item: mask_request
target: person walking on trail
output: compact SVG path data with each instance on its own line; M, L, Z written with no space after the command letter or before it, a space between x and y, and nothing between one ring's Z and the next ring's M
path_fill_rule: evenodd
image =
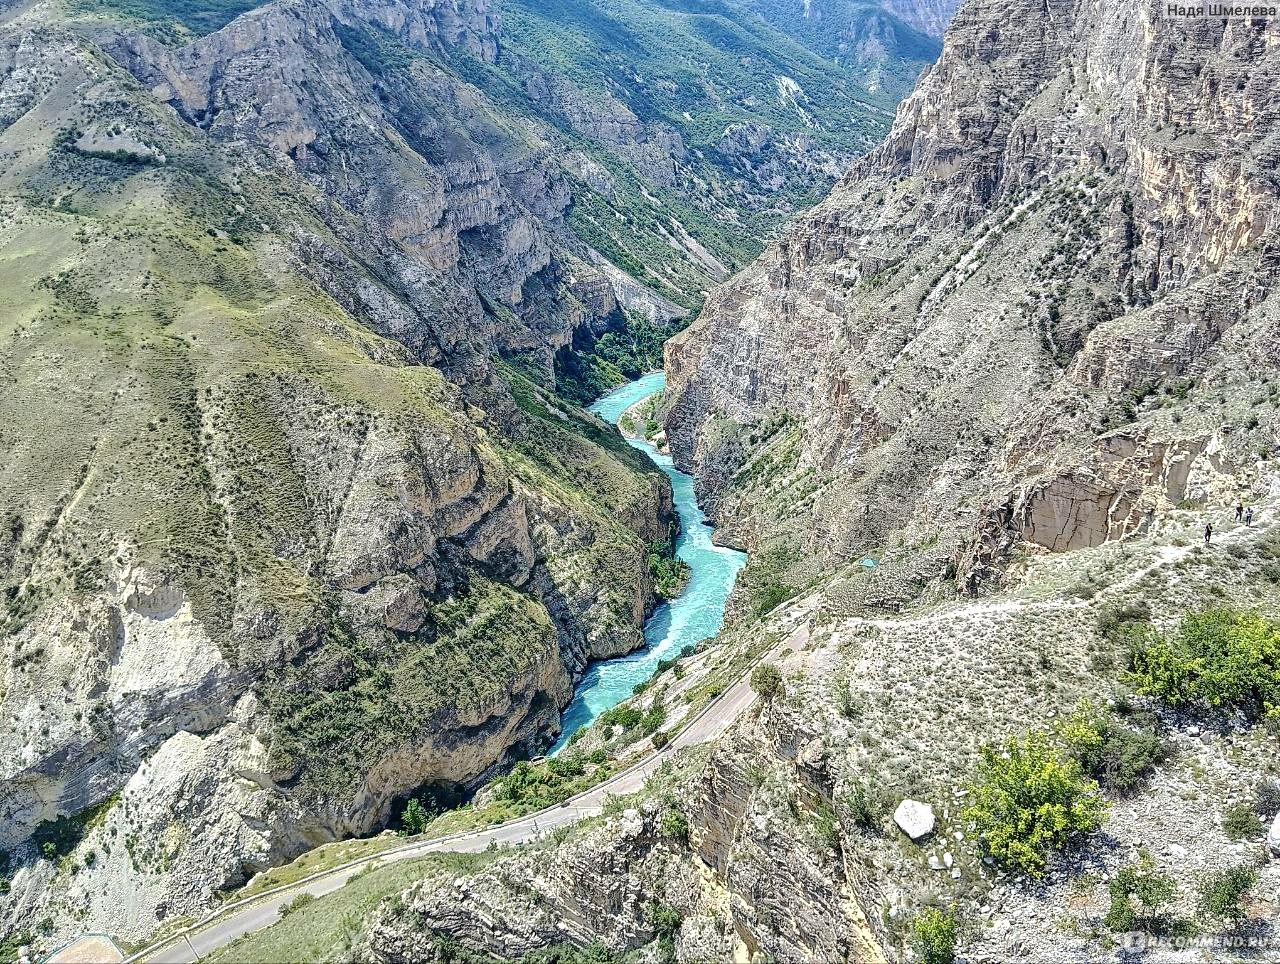
M1213 532L1211 524L1206 524L1204 532L1204 539L1205 545L1209 545L1211 540L1212 532Z
M1241 521L1244 510L1242 500L1238 500L1235 507L1235 521Z
M1254 510L1251 505L1245 512L1244 519L1246 526L1251 526L1254 515Z

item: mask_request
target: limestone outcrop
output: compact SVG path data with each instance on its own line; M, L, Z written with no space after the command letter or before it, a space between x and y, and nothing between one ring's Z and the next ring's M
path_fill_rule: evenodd
M1275 446L1273 416L1259 405L1275 363L1275 186L1271 179L1278 104L1263 92L1279 65L1271 54L1274 23L1171 21L1154 4L1019 10L975 1L956 14L939 61L901 106L889 137L750 268L715 292L696 324L668 345L669 438L726 529L753 543L779 541L838 565L902 532L910 543L940 547L965 586L991 581L1000 566L981 546L1029 543L1055 550L1091 545L1138 531L1155 514L1248 481L1255 459Z

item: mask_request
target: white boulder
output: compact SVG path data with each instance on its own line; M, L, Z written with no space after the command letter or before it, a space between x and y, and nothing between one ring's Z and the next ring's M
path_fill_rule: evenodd
M934 812L931 806L925 803L909 799L903 799L894 812L894 821L903 832L913 841L917 841L929 835L933 831L935 824Z

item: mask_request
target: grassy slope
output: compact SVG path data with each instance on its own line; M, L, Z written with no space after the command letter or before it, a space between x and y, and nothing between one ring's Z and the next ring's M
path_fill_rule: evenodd
M234 962L253 961L257 964L290 964L294 962L339 959L353 937L358 935L361 923L383 899L402 892L416 881L429 874L455 875L479 869L490 859L490 855L437 854L417 860L397 863L359 876L344 888L301 906L287 914L273 926L234 942L205 960L212 962Z
M7 456L0 469L3 628L16 631L52 600L99 591L116 558L177 579L202 623L234 660L272 662L267 654L236 652L229 630L235 599L276 613L281 634L303 639L329 626L315 659L356 664L365 674L318 677L304 668L290 668L266 691L280 727L279 755L325 762L309 775L320 786L335 787L448 699L484 703L535 654L552 645L548 615L532 598L477 576L469 591L434 605L423 636L372 650L341 632L321 561L362 436L374 426L395 437L446 436L496 465L505 460L533 496L593 527L593 538L550 561L558 572L598 582L606 619L620 632L633 631L632 598L621 591L644 566L645 542L618 519L619 512L639 518L652 501L652 467L639 465L631 449L599 430L576 435L532 417L519 440L479 431L460 414L439 371L407 362L404 350L373 335L291 270L287 245L275 231L294 224L326 237L299 185L251 175L175 120L117 71L88 99L70 67L62 85L2 135L13 161L0 176L0 422ZM81 155L63 131L102 120L127 124L164 149L168 163L126 163ZM303 751L319 745L348 750L321 756ZM373 685L390 676L397 686Z

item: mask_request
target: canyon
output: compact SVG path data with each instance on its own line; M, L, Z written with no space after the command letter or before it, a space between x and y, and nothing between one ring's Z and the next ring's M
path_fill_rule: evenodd
M838 1L581 5L426 0L226 7L213 23L151 1L128 6L13 4L0 17L0 279L3 285L4 583L0 909L7 931L45 951L94 930L137 944L277 871L323 864L334 841L377 835L404 802L478 790L467 804L433 813L428 833L483 826L556 805L665 746L747 674L759 697L710 743L674 753L639 791L517 850L379 867L217 952L216 960L269 960L304 946L314 958L387 962L426 960L919 960L921 921L947 921L966 961L1094 959L1116 953L1116 889L1135 872L1164 874L1169 926L1225 954L1229 920L1203 917L1205 881L1243 867L1253 875L1238 931L1266 940L1280 905L1280 867L1264 838L1280 769L1269 713L1172 703L1141 680L1142 658L1199 612L1279 613L1280 406L1276 236L1277 23L1169 18L1157 3L888 3L867 11ZM690 476L719 543L747 552L717 637L682 650L544 760L586 666L636 650L655 604L652 556L673 530L668 478L582 404L651 366L662 342L666 387L632 424ZM999 861L974 809L980 774L1037 734L1056 748L1098 718L1114 731L1149 734L1150 765L1124 790L1092 784L1106 818L1030 874ZM930 833L906 835L891 815L905 800L937 820ZM1129 917L1143 941L1173 935Z

